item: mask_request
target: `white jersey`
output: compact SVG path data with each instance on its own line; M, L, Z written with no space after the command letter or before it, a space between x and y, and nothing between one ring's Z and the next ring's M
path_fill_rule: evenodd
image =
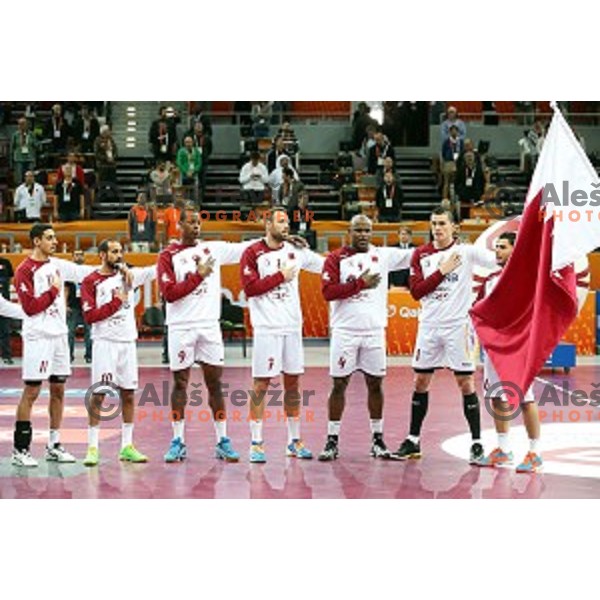
M94 340L123 341L133 341L137 339L138 334L135 316L135 304L134 293L135 289L156 278L156 266L141 268L134 267L130 269L133 276L132 286L128 291L128 299L123 303L116 296L116 291L121 288L126 288L124 277L120 272L113 274L103 274L98 270L92 273L83 280L81 288L81 300L82 312L85 322L91 325L91 335Z
M409 268L414 249L402 249L394 247L378 247L370 245L367 252L359 252L351 247L344 247L330 254L325 262L322 277L322 289L324 297L330 304L330 329L342 329L355 331L364 335L373 333L374 329L384 329L387 325L387 299L388 293L387 284L389 272ZM372 274L381 274L381 281L377 287L365 290L363 281L360 277L367 269Z
M62 283L67 282L79 283L96 267L83 265L78 265L72 262L52 257L45 261L38 261L28 256L18 267L15 276L15 286L20 303L27 317L23 321L22 336L28 340L66 335L68 331L66 323L66 314L64 285L58 290L52 285L52 281L55 276L59 276Z
M252 327L258 331L273 333L292 333L302 329L302 316L298 280L299 271L303 269L315 273L320 273L324 263L323 257L308 249L300 249L285 241L279 249L271 249L263 239L254 243L244 252L241 262L241 279L248 302ZM285 282L280 270L284 265L297 267L298 273L291 281Z
M0 295L0 317L12 319L19 319L21 320L25 318L25 314L20 306L17 304L5 299L4 297Z
M253 242L231 243L219 241L198 241L190 246L177 242L172 244L160 253L158 263L158 280L161 293L166 302L166 323L170 329L188 329L194 327L212 327L219 321L221 314L221 279L220 266L238 263L244 250ZM211 256L215 262L213 272L204 280L197 272L197 262L205 263Z
M437 249L430 243L416 249L411 262L410 287L412 296L421 302L420 324L431 327L445 327L457 325L467 320L473 297L473 270L475 265L495 270L496 266L495 252L471 245L454 243L442 250ZM444 276L439 270L439 265L456 252L461 256L461 266Z

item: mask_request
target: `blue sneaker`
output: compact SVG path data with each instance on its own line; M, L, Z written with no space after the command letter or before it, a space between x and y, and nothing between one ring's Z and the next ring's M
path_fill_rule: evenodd
M540 456L534 452L528 452L524 459L522 463L517 466L516 471L518 473L535 473L541 470L543 466L543 462Z
M180 438L174 438L171 442L168 452L165 454L164 458L165 462L170 463L181 461L187 458L187 452L186 445L182 442Z
M286 456L291 457L295 457L301 459L312 459L313 455L311 451L305 447L301 439L296 439L291 442L286 448Z
M215 448L215 452L216 458L223 460L227 462L239 462L239 455L233 448L231 444L231 440L227 437L223 437L217 444Z
M252 463L266 463L266 458L264 450L263 441L257 442L253 441L250 448L249 457L249 461Z
M478 462L477 465L483 467L494 467L506 465L513 463L513 453L511 452L506 453L501 450L501 448L496 448L486 457L485 457Z

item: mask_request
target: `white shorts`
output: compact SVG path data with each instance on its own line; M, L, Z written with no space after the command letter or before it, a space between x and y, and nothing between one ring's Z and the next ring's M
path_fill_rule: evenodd
M253 378L269 378L278 376L282 373L293 375L299 375L304 373L304 364L302 332L274 334L254 331L253 341L252 374Z
M92 386L101 383L111 384L125 390L136 390L138 386L138 373L137 350L135 341L119 342L102 339L93 340L91 379Z
M483 364L484 369L483 374L483 382L484 398L500 398L505 401L509 401L510 399L506 397L506 394L502 392L502 387L497 385L500 381L500 380L491 361L486 353L484 353ZM520 401L523 403L528 403L535 401L531 386L526 392ZM507 386L507 390L509 390L511 386Z
M475 358L475 335L470 321L451 327L427 327L419 326L412 364L414 370L429 370L446 367L456 372L474 372L476 367Z
M224 346L220 326L217 322L213 327L182 329L168 329L168 345L171 371L179 371L189 368L195 363L204 363L221 367L224 363Z
M386 345L385 330L381 329L369 335L359 335L348 330L332 329L330 355L330 376L335 377L345 377L351 374L356 370L360 370L367 374L378 377L383 377L386 373Z
M24 381L39 381L46 380L51 376L67 377L71 374L70 357L70 353L67 334L63 336L57 336L32 340L25 338L23 340L22 377Z

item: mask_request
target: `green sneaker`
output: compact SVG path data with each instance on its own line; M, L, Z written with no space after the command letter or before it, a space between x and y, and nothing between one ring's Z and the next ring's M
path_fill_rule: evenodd
M143 463L148 462L148 457L139 452L134 446L130 444L121 450L119 456L119 460L134 463Z
M83 465L88 467L97 466L99 462L99 453L97 447L88 447L86 456L83 462Z

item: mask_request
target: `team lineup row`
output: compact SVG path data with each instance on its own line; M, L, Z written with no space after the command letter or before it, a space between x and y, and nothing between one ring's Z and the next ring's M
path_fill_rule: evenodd
M23 319L23 392L17 409L12 464L30 468L38 465L30 452L32 435L31 412L44 380L50 386L50 431L45 460L74 463L75 459L60 443L65 383L70 373L63 281L80 283L82 312L91 329L94 348L91 373L93 392L89 408L88 447L84 465L92 467L99 464L99 436L101 405L108 390L119 389L123 419L120 461L146 462L148 458L133 445L134 399L138 383L134 289L156 278L166 306L170 364L173 380L171 403L173 436L164 461L175 462L186 459L185 410L192 364L201 365L216 433L215 457L232 463L240 460L227 433L227 415L222 386L224 350L220 327L221 265L238 264L253 328L252 387L249 418L251 433L249 462L266 462L263 434L264 400L272 378L282 375L288 440L286 455L306 460L314 457L300 437L300 377L304 370L301 311L298 275L301 268L321 275L323 296L330 305L330 371L332 386L328 401L328 437L318 460L336 460L339 455L338 443L346 389L353 371L362 371L365 379L372 436L371 455L376 458L399 460L421 457L420 431L428 409L428 391L435 369L451 368L463 397L464 412L471 434L470 463L486 467L512 462L506 419L496 419L499 446L486 457L480 439L480 407L474 384L475 342L469 317L472 300L473 268L478 265L494 271L482 290L489 294L514 245L514 234L503 234L496 242L496 252L456 242L453 214L440 207L431 214L432 242L413 250L371 245L372 223L365 215L355 216L349 224L350 244L323 257L308 249L301 239L290 237L287 212L275 209L266 219L264 238L238 243L200 240L201 219L191 207L181 212L180 237L160 253L157 266L128 268L123 261L123 249L116 240L106 240L99 245L100 267L78 265L53 257L58 242L51 225L35 224L30 231L33 253L18 267L14 282L21 305L0 303L1 314ZM410 293L422 303L413 363L415 374L409 434L395 453L387 449L383 436L383 379L386 373L387 273L410 267ZM523 412L532 448L517 470L531 472L541 467L537 410L528 393ZM484 364L485 389L499 379L487 358ZM505 397L491 398L499 413L507 407Z

